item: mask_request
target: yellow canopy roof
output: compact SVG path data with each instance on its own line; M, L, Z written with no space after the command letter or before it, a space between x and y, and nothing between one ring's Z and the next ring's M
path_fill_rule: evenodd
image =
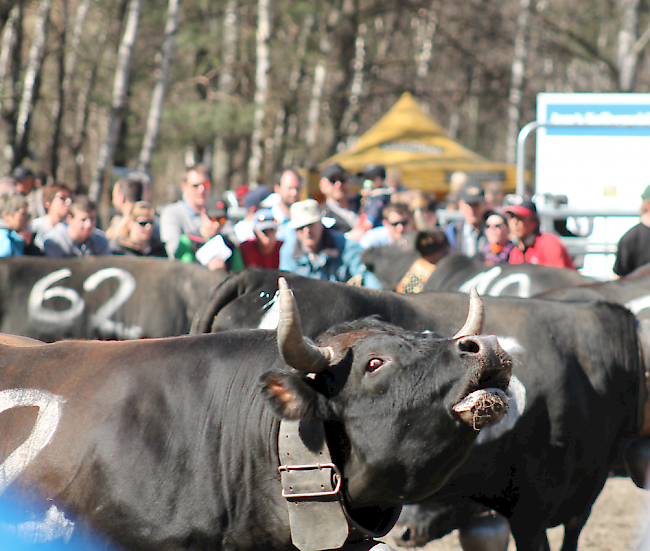
M368 164L382 164L388 169L398 169L402 175L402 180L407 187L429 191L442 195L447 193L449 175L455 171L463 171L472 175L474 180L484 181L493 180L503 180L505 192L514 192L516 183L515 165L493 162L469 150L447 136L439 125L420 108L416 100L408 92L403 94L393 107L348 149L328 159L319 165L321 169L329 164L338 163L350 173L361 173Z

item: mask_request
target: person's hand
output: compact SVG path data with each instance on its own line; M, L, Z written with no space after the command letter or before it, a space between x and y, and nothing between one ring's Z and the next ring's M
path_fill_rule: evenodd
M210 260L206 266L209 270L213 271L221 269L225 269L225 262L218 257L216 256L211 260Z

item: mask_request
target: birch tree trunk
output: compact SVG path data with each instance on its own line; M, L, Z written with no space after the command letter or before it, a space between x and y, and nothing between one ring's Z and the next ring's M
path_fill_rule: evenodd
M304 19L298 41L297 55L289 77L288 95L283 107L278 114L274 135L274 150L277 154L278 163L275 170L292 167L293 161L293 150L290 156L286 154L288 141L292 141L289 147L294 148L298 130L297 123L298 91L305 74L305 57L307 49L307 41L312 32L315 21L314 15L309 14Z
M16 39L15 25L18 17L19 6L15 5L12 9L3 30L2 39L0 47L0 113L3 113L4 103L4 99L6 91L5 82L9 75L9 70L11 55Z
M18 165L26 154L29 129L29 121L33 110L36 94L36 84L40 71L42 59L42 52L46 37L46 28L51 6L51 0L41 0L34 28L32 44L29 54L29 58L25 73L21 99L18 109L14 147L14 153L13 166Z
M319 25L320 38L320 57L314 71L311 94L307 115L307 126L305 136L306 150L306 157L311 165L315 160L315 148L318 130L323 92L325 81L327 74L326 61L332 49L330 34L330 29L334 28L339 22L341 15L341 9L336 3L332 8L328 16L327 21L321 21Z
M429 70L429 64L432 57L433 45L433 41L437 27L437 18L434 6L429 10L421 10L423 13L418 20L416 33L417 39L416 43L418 47L416 50L415 60L416 64L416 84L415 89L416 95L420 96L425 92L426 80Z
M640 11L640 0L622 0L619 4L620 10L621 26L618 35L617 56L616 65L618 72L618 85L620 92L633 92L635 87L637 78L637 71L642 51L647 45L650 40L650 24L639 38L638 36Z
M514 48L514 54L511 72L511 82L508 106L508 121L506 143L506 163L516 163L516 147L520 124L520 112L525 78L526 62L528 51L528 39L530 23L530 0L520 0Z
M234 67L237 57L238 25L238 0L228 0L226 7L223 25L222 65L218 81L218 91L219 101L229 101L234 88ZM231 159L224 136L219 133L215 139L213 148L214 152L213 159L213 176L216 188L222 191L229 187L229 178Z
M109 125L104 141L100 147L96 166L89 189L88 196L97 203L100 199L106 171L112 159L116 144L119 129L122 121L128 82L131 55L137 34L139 19L143 0L130 0L125 30L118 51L118 59L113 88L113 95Z
M163 107L175 44L179 24L180 0L169 0L168 7L168 15L165 27L165 37L162 48L160 64L155 75L155 83L142 146L138 162L138 169L145 172L149 172L153 151L156 144L162 117Z
M263 153L262 148L262 141L264 129L265 115L268 93L268 73L270 66L269 40L270 34L270 0L258 0L258 24L256 38L256 65L255 92L254 96L255 106L254 123L251 141L251 155L248 165L248 176L250 185L258 186Z
M345 139L338 142L337 148L340 152L345 148L348 141L356 132L358 128L357 117L359 110L359 103L361 94L363 90L363 83L366 53L365 38L367 31L367 24L361 23L358 27L357 37L355 43L355 54L353 64L353 71L354 71L348 104L341 121L341 132Z
M5 164L4 171L9 172L14 165L15 120L17 107L19 103L19 81L22 56L23 28L23 16L22 3L17 3L12 10L10 19L5 26L5 32L3 38L3 55L6 55L5 74L2 80L2 104L0 112L0 120L4 126L5 142L3 153Z

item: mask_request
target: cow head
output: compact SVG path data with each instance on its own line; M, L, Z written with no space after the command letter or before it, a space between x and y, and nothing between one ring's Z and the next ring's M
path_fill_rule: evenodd
M478 336L482 325L482 306L476 293L472 294L470 314L464 327L451 339L428 333L411 332L374 319L360 320L337 326L320 337L318 346L303 338L293 297L285 281L280 280L280 323L278 327L278 344L285 362L304 374L273 370L262 375L263 392L279 416L290 419L320 418L326 422L332 455L343 471L349 503L360 506L372 502L396 504L420 500L437 490L466 457L481 427L499 420L507 408L505 394L513 361L492 336Z

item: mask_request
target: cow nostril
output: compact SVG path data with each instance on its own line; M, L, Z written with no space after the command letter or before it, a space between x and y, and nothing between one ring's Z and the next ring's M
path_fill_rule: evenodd
M406 542L410 541L411 535L411 530L409 526L405 525L403 529L399 535L398 539L402 541L402 542Z
M459 348L461 352L473 354L477 354L480 350L480 346L475 340L471 339L464 339L458 343Z

